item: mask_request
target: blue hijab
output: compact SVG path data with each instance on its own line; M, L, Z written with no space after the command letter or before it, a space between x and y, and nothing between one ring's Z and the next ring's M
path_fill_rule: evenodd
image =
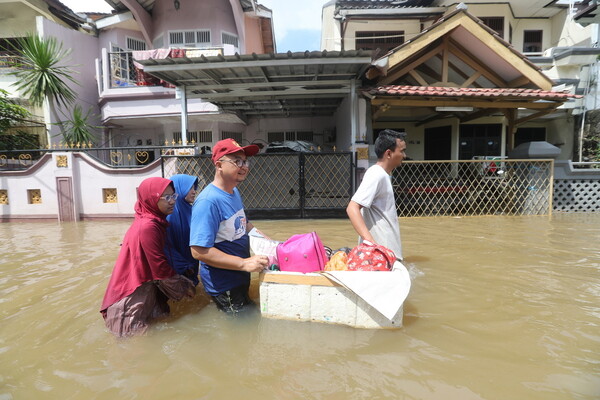
M190 233L190 225L192 210L192 205L187 202L185 198L192 187L197 186L198 181L197 177L183 174L178 174L169 178L174 184L175 192L179 195L176 201L173 213L167 216L167 220L169 223L167 230L167 241L165 253L169 262L178 274L182 274L193 280L194 284L198 284L198 261L192 257L189 245Z

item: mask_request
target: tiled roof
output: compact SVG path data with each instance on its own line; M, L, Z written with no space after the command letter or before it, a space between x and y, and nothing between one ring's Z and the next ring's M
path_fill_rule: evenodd
M429 7L434 0L407 0L403 1L393 0L337 0L335 5L339 8L346 9L382 9L395 8L418 7Z
M582 96L572 94L565 92L547 91L536 89L510 88L466 88L444 87L416 86L398 85L386 85L363 90L364 93L373 96L401 96L438 97L455 98L459 97L463 98L467 97L471 98L475 97L480 98L506 98L526 100L536 99L554 101L564 101L573 98L581 98Z

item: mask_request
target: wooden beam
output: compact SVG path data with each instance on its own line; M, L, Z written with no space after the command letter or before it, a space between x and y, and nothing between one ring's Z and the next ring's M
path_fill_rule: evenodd
M442 70L441 74L442 78L441 81L445 83L448 83L449 67L449 48L448 44L449 38L446 36L443 41L442 65Z
M497 108L489 108L487 109L483 109L479 110L461 118L460 119L460 123L464 123L493 114L499 111L501 111Z
M530 83L530 81L527 77L523 76L521 76L509 82L508 83L508 87L515 88L521 87L526 85Z
M515 124L518 125L522 124L530 120L538 118L548 114L554 111L555 111L555 109L552 109L548 110L544 110L516 120Z
M413 69L414 70L410 70L409 73L421 86L427 86L429 85L427 81L415 70Z
M445 107L468 106L476 108L524 108L541 110L546 109L554 109L562 103L529 103L525 101L495 100L486 101L479 98L475 99L448 99L434 98L422 96L412 96L408 97L400 98L385 97L371 99L372 105L379 105L387 102L390 106L413 107Z
M463 88L468 87L474 82L482 75L480 71L475 71L469 78L462 83L460 87Z
M382 79L379 83L381 85L385 85L390 84L396 80L407 74L410 70L414 69L418 66L426 61L438 53L443 50L443 45L441 44L431 50L427 52L410 63L401 69Z
M497 74L486 67L476 60L476 58L465 49L457 43L453 41L450 41L450 48L452 53L462 61L468 65L476 71L480 71L482 75L493 83L498 87L507 87L507 83Z
M372 118L376 120L377 119L378 119L386 112L390 109L390 106L387 104L382 104L381 106L377 107L377 109L374 114L373 112Z
M454 114L448 115L443 115L443 116L438 113L430 117L420 121L414 124L415 127L427 124L428 123L434 121L438 121L444 119L452 118L456 116Z
M507 137L507 151L511 151L514 147L514 136L516 132L517 128L516 124L517 108L509 108L502 111L503 112L508 122L506 131Z

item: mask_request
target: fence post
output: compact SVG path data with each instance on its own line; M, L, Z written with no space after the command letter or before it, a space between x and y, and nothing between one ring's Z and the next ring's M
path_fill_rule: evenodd
M300 217L303 218L305 217L305 206L306 202L305 199L306 192L305 183L305 157L304 153L298 153L299 159L298 157L299 169L298 167L299 173L299 197Z

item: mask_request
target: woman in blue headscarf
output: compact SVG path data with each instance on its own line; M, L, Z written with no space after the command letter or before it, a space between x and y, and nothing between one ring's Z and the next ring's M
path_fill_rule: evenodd
M167 218L169 225L167 229L167 241L165 249L165 253L170 264L178 274L183 275L193 281L196 286L199 282L198 275L199 265L198 261L192 257L189 245L190 233L190 226L192 207L198 187L198 178L193 176L183 174L180 174L169 177L174 184L175 190L179 195L176 201L174 211Z

